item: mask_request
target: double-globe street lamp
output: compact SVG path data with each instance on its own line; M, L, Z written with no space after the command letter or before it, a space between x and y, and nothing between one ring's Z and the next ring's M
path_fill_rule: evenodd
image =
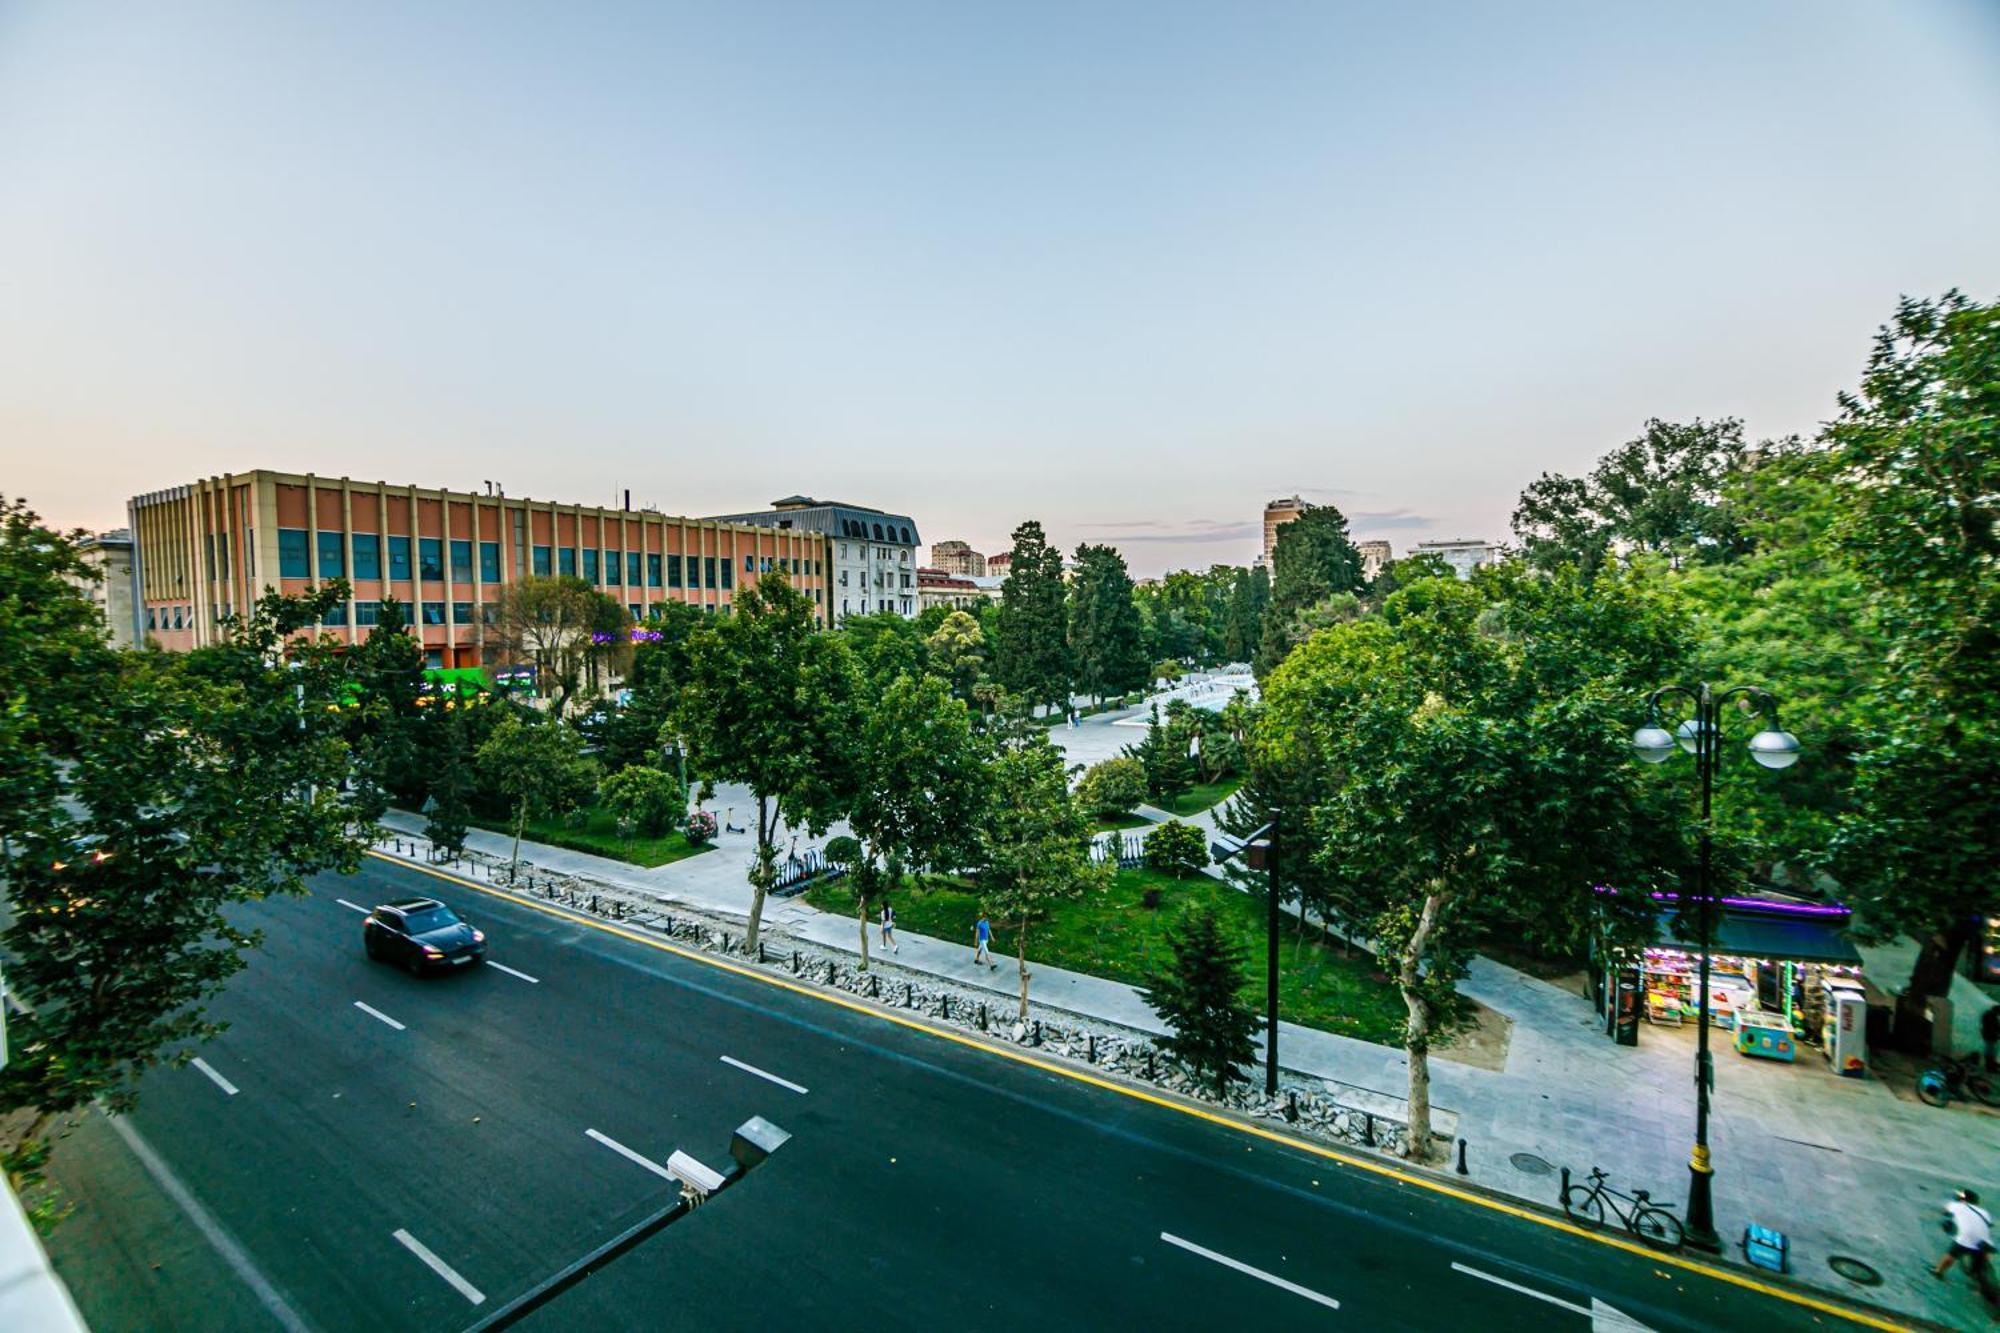
M1709 988L1715 900L1711 889L1713 788L1725 705L1734 702L1743 714L1763 719L1765 725L1747 742L1750 755L1758 764L1777 771L1795 764L1802 750L1796 737L1779 727L1776 697L1758 687L1740 686L1717 689L1706 683L1663 687L1648 697L1650 723L1635 730L1631 743L1640 760L1656 764L1671 758L1677 747L1696 757L1700 802L1697 898L1699 949L1695 1140L1690 1157L1691 1180L1685 1232L1689 1243L1714 1253L1722 1248L1714 1224L1712 1192L1713 1165L1708 1144L1708 1121L1714 1072L1709 1046L1710 997ZM1662 706L1671 700L1692 708L1693 714L1670 732L1663 726Z

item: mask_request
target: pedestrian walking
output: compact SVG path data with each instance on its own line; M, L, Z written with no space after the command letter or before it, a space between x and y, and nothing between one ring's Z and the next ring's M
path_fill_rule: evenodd
M1952 1236L1952 1244L1931 1271L1940 1280L1961 1257L1965 1259L1983 1298L1991 1305L2000 1305L2000 1290L1996 1290L1990 1270L1990 1256L1993 1250L1991 1215L1979 1204L1977 1192L1962 1188L1944 1205L1946 1231Z
M892 904L885 898L880 913L880 929L882 946L893 952L900 952L895 936L895 914Z
M990 951L991 928L989 920L983 910L975 926L975 947L972 960L976 965L983 961L991 968L997 969L997 962L993 961Z
M1982 1015L1980 1022L1980 1033L1984 1049L1984 1065L1988 1072L2000 1071L2000 1004L1991 1005Z

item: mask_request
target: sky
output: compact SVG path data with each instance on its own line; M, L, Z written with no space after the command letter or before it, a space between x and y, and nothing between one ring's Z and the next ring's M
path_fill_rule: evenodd
M1038 518L1057 543L1111 542L1140 575L1253 557L1265 500L1294 493L1342 508L1358 537L1503 539L1519 491L1543 471L1578 472L1656 417L1742 416L1753 439L1814 430L1858 377L1872 335L1904 294L2000 298L2000 0L1468 4L878 3L22 3L0 0L0 486L61 526L115 527L129 495L256 466L601 504L622 494L682 515L742 511L797 491L911 514L924 538L1004 550L1018 521Z

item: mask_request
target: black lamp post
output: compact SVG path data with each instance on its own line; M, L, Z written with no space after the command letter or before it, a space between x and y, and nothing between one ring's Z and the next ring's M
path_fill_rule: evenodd
M1735 701L1743 713L1764 718L1768 725L1751 738L1747 746L1755 762L1775 770L1791 766L1801 754L1798 740L1778 727L1776 698L1760 688L1741 686L1717 689L1705 683L1664 687L1648 697L1651 722L1635 731L1631 742L1640 760L1657 764L1673 756L1676 746L1695 756L1700 800L1698 872L1696 897L1699 941L1695 1140L1690 1155L1691 1180L1685 1232L1688 1243L1710 1252L1720 1252L1721 1242L1714 1225L1712 1191L1713 1165L1708 1142L1708 1123L1714 1070L1709 1045L1710 998L1709 985L1715 902L1711 887L1713 785L1720 740L1723 704ZM1677 699L1695 713L1670 733L1661 724L1663 702Z
M1278 1048L1280 899L1277 846L1279 814L1273 809L1267 823L1241 842L1231 839L1211 844L1211 854L1218 864L1228 861L1240 853L1247 853L1246 861L1254 869L1264 869L1268 872L1266 999L1266 1096L1276 1097L1278 1089Z

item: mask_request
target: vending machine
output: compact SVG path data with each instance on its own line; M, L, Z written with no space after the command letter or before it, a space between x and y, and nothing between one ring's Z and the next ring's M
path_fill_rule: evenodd
M1867 1072L1866 1003L1861 987L1850 981L1830 979L1824 983L1824 1013L1822 1031L1822 1049L1835 1072L1846 1077L1865 1077Z

